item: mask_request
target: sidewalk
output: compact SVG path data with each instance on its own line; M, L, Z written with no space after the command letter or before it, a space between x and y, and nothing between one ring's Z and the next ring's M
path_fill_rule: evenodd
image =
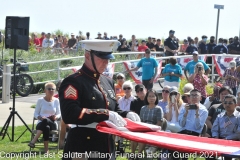
M44 96L44 94L34 94L26 97L16 97L15 100L15 110L23 120L26 124L32 124L33 117L34 111L35 109L30 107L35 104L37 104L36 103L38 99L39 98ZM0 127L4 127L3 126L7 120L12 110L9 110L10 106L12 109L13 105L12 99L11 98L9 103L2 103L2 101L0 101ZM15 114L15 122L14 126L20 126L24 125L22 121L18 118L17 114ZM12 120L9 125L10 126L12 126Z
M34 110L35 109L30 107L35 103L23 102L15 102L15 110L24 121L27 124L32 124ZM8 109L13 106L12 99L10 103L4 103L0 102L0 127L3 127L8 118L11 113L11 110ZM15 122L14 126L20 126L24 125L22 121L21 121L17 115L16 113L15 116ZM12 118L10 123L9 126L12 126Z

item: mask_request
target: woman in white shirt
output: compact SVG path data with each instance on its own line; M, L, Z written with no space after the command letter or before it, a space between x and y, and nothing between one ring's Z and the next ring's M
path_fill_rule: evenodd
M181 128L178 121L178 116L180 112L181 109L184 108L185 103L182 102L181 96L177 89L177 87L173 87L169 95L169 102L167 108L167 110L166 119L168 123L167 124L167 129L165 130L170 130L172 132L176 133L182 130L181 129Z
M127 81L123 83L122 88L124 91L125 95L118 100L119 108L124 111L130 111L130 107L131 101L134 101L132 100L136 99L132 94L133 86L131 82L129 81Z
M50 130L56 130L57 128L55 121L61 117L60 110L60 104L58 99L54 97L54 91L56 90L56 86L54 83L50 82L49 82L45 84L45 90L44 88L45 94L45 96L43 97L38 99L34 114L34 117L39 120L38 121L37 126L36 125L37 132L35 136L32 140L28 145L29 147L34 148L35 146L36 141L37 141L41 134L43 134L44 144L44 149L45 153L48 153L48 149L49 135Z
M132 94L133 87L132 82L128 81L126 81L122 84L122 88L125 94L125 95L118 100L119 108L123 111L130 111L130 105L133 100L136 99ZM123 150L123 138L121 138L117 136L116 135L115 142L118 143L117 148L118 146L117 150L121 152L119 153L121 153L125 152Z

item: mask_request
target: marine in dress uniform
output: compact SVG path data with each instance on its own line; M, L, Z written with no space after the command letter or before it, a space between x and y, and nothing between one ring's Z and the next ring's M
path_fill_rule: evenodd
M115 125L122 126L126 125L126 121L121 117L126 117L136 121L140 121L140 119L134 112L121 111L118 106L116 100L113 80L101 74L104 71L103 62L106 69L109 59L115 58L112 54L112 50L119 42L115 40L86 40L81 42L85 47L85 62L80 70L66 78L64 80L61 85L59 93L60 105L63 119L66 124L73 124L75 127L70 130L64 150L64 154L75 153L95 152L102 153L114 153L114 143L112 135L99 132L96 129L96 123L106 120L111 120ZM71 157L63 158L64 159L71 159ZM90 159L99 159L95 157ZM115 160L115 157L111 158Z

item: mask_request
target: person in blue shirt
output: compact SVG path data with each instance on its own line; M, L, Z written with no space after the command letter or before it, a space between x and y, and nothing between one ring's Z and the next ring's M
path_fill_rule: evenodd
M172 86L172 87L174 86L179 87L180 78L182 75L182 70L181 66L177 64L177 62L176 58L170 58L169 60L169 64L167 64L162 72L162 76L163 76L165 80L164 81L164 86L169 85L167 86Z
M187 80L188 80L188 78L187 71L189 75L192 75L194 72L195 65L199 62L200 62L202 63L204 67L205 73L207 76L211 71L211 70L207 64L203 61L198 59L198 52L197 51L193 52L193 60L188 62L184 70L184 73Z
M198 50L199 54L207 54L208 52L208 47L206 43L208 37L204 35L202 36L202 40L199 45Z
M207 54L213 54L213 50L215 46L216 47L217 46L215 42L215 38L216 37L212 36L210 37L210 41L207 45L207 50L208 48ZM212 64L212 57L207 57L206 63L208 64Z
M238 36L235 36L232 43L228 45L229 53L229 54L233 54L238 55L240 54L240 44Z
M179 124L182 128L182 132L181 130L180 133L185 134L193 135L197 136L201 134L203 128L208 115L208 112L205 106L204 106L200 103L201 99L201 92L196 89L194 89L190 91L190 103L185 105L185 108L180 111L178 118ZM191 105L195 105L195 107L194 109L189 106ZM192 131L190 132L188 134L188 131Z
M195 51L198 51L197 47L195 47L194 40L192 39L189 40L189 45L186 50L185 52L190 55Z
M178 120L179 124L182 128L183 129L179 132L177 133L195 136L199 136L200 135L202 131L206 120L208 115L208 112L205 106L204 106L200 103L201 97L201 93L196 89L194 89L190 91L190 103L185 105L185 108L181 109L181 110L178 116ZM176 160L181 158L179 157L175 157L174 154L176 155L178 151L170 151L168 152L173 154L173 160ZM182 157L182 160L186 160L189 158L185 157ZM195 106L192 107L192 104L193 105ZM179 155L182 153L178 153ZM184 155L184 153L181 154Z
M146 89L148 90L153 88L153 82L157 75L158 69L158 65L157 61L153 58L151 58L151 53L150 49L146 49L145 52L145 57L140 60L135 68L128 70L129 71L135 71L142 67L142 82Z
M227 55L228 51L228 50L226 46L224 45L223 44L223 38L219 38L218 43L218 44L215 48L214 46L213 53L216 54L221 54L226 53Z

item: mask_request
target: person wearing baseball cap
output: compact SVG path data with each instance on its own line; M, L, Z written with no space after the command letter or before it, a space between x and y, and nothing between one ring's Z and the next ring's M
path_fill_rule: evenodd
M61 110L63 121L67 124L72 124L72 128L70 129L64 150L64 154L82 153L82 154L86 153L90 154L91 151L95 151L99 153L110 154L114 154L113 138L111 134L102 133L96 130L96 125L100 122L107 120L109 120L118 127L123 127L126 125L126 121L121 117L126 117L134 121L140 121L139 117L136 113L129 111L121 111L117 105L113 80L103 75L102 74L108 65L110 59L114 58L112 52L119 42L116 40L84 40L79 42L84 44L85 54L85 60L81 69L64 79L59 90L59 97ZM106 157L108 160L110 157Z
M75 34L73 33L71 33L71 39L68 40L68 45L64 48L68 48L70 50L76 49L77 41L76 37L75 39Z
M179 45L178 43L174 38L175 31L174 30L170 30L169 32L169 36L164 42L164 46L166 50L165 55L166 56L173 56L178 54L179 49Z
M202 60L199 59L198 55L199 55L198 51L194 51L192 54L193 56L193 60L189 61L186 66L184 70L184 74L185 74L187 81L188 79L187 71L189 75L190 75L194 74L194 70L195 66L198 62L201 62L203 65L205 72L206 75L208 75L211 71L210 67Z
M102 35L99 31L98 33L97 36L98 34L97 38L94 39L104 39L100 36Z

